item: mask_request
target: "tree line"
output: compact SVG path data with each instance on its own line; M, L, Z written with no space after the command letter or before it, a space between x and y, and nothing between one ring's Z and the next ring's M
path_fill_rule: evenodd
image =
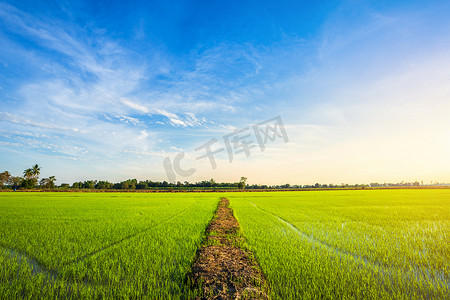
M39 182L39 178L41 167L37 164L36 164L30 168L23 170L23 176L12 176L9 171L5 171L0 174L0 188L11 188L15 190L20 188L29 189L35 188L39 184L40 187L49 188L55 188L56 186L55 184L56 180L55 176L51 176L47 178L42 178Z
M213 179L196 182L192 183L187 181L172 183L165 181L155 181L149 180L139 181L136 179L128 179L120 182L114 183L104 180L88 180L75 182L71 185L67 183L63 183L58 186L55 184L56 180L55 176L51 176L47 178L42 178L39 182L39 177L41 168L37 163L30 168L25 169L22 176L13 176L7 171L0 173L0 188L5 189L34 189L38 188L51 189L71 189L75 190L86 189L111 190L135 190L158 189L259 189L308 189L345 188L365 188L415 186L420 186L424 183L414 182L388 183L352 184L321 184L317 183L313 185L292 185L288 184L276 185L247 184L247 178L242 176L238 182L217 182Z
M71 186L67 184L63 187L77 189L105 189L128 190L162 189L172 188L175 189L206 188L229 189L242 189L247 186L244 179L242 179L238 182L229 183L225 182L217 183L214 179L201 181L193 183L186 181L183 182L179 181L175 183L170 183L166 181L155 181L149 180L139 181L136 179L129 179L116 183L112 183L108 181L102 181L93 180L74 182Z
M41 167L37 164L23 171L23 176L13 176L7 171L0 173L0 188L5 189L35 189L39 188L50 189L98 189L105 190L109 189L120 190L134 190L157 189L177 188L175 189L204 188L233 189L242 189L248 186L246 183L247 178L241 177L240 181L232 183L225 183L227 182L218 183L213 179L192 183L186 181L182 182L170 183L166 181L154 181L150 180L140 181L136 179L129 179L116 183L112 183L106 180L90 180L75 182L71 185L67 183L63 183L58 186L55 184L56 180L56 176L51 176L47 178L42 178L39 182L39 178Z

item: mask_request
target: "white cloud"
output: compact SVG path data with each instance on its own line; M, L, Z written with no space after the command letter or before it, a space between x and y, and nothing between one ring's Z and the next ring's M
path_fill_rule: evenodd
M9 113L0 112L0 120L6 121L12 123L18 124L45 129L57 130L58 131L67 131L84 133L85 131L78 128L72 128L62 125L43 123L45 122L37 122L26 119L20 116L14 115L13 115Z
M220 125L221 127L231 132L236 130L238 129L234 126L230 125Z
M128 124L130 124L144 126L144 122L143 122L136 118L128 116L122 115L113 115L115 118L119 120ZM111 121L113 120L106 116L106 118Z
M140 112L146 114L144 113L149 113L150 110L145 106L122 98L122 103L129 107L134 109Z
M424 51L425 55L392 54L386 49L384 55L369 51L373 44L363 42L376 33L389 31L399 20L367 9L358 27L353 20L341 24L345 9L339 11L324 24L319 38L309 42L289 38L268 48L224 43L208 49L200 48L188 55L187 61L180 61L152 48L147 57L141 56L109 38L106 31L86 34L85 29L65 22L40 18L20 11L8 4L0 4L0 17L7 30L52 52L52 59L0 36L4 49L17 49L13 60L22 59L22 66L33 65L40 73L16 84L21 87L11 93L18 99L16 107L5 106L0 114L2 125L2 146L29 153L89 161L89 171L102 170L110 171L112 164L118 173L124 170L146 174L144 168L151 165L152 172L162 172L161 158L200 140L200 145L213 137L277 115L281 112L290 140L288 144L274 144L263 153L252 156L250 160L238 160L230 165L225 157L217 172L207 171L207 162L199 179L209 175L226 180L244 171L253 182L270 183L302 183L356 181L388 174L393 166L392 179L404 174L438 173L448 166L448 144L439 140L448 140L448 133L450 61L445 41L435 47L446 51ZM186 136L198 138L188 142L179 137L179 145L173 141L180 136ZM377 51L391 45L375 42ZM174 126L171 130L154 124ZM152 124L148 119L155 116Z

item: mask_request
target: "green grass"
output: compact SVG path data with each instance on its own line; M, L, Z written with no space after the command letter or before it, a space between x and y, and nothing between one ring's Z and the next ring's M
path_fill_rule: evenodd
M267 277L273 299L351 298L356 299L446 299L450 293L450 190L353 190L347 191L262 192L254 193L173 193L0 193L0 299L73 298L114 298L185 299L193 295L186 280L186 275L221 196L227 196L247 240L246 247L252 251Z
M450 293L450 190L375 190L371 191L328 191L261 193L233 193L227 194L247 240L248 246L254 253L269 281L274 299L350 298L357 299L430 299L446 299Z
M0 298L5 299L21 298L32 299L39 297L52 298L58 297L69 298L156 298L173 299L185 297L191 293L185 281L185 276L190 267L207 225L210 221L219 199L215 194L131 194L109 193L0 193Z

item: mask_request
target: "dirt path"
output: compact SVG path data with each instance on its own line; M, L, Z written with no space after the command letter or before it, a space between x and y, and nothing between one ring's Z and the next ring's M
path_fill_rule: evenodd
M252 255L248 250L242 249L245 241L239 229L239 224L233 215L233 211L229 206L229 200L225 198L221 198L215 216L207 228L206 234L207 236L206 240L202 246L198 251L190 276L192 281L196 287L201 287L202 296L197 299L269 299L267 294L268 286L263 274Z

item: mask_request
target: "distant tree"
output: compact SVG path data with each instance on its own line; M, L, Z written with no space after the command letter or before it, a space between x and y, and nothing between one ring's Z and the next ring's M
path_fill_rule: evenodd
M129 189L136 189L137 181L137 179L130 179L128 180L129 184Z
M18 176L11 176L9 180L9 185L15 190L22 185L23 178Z
M21 186L28 189L35 187L37 183L37 179L39 174L40 174L40 169L38 165L37 164L31 168L24 170L23 174L25 178L21 183Z
M83 187L83 183L81 181L79 182L75 182L72 184L72 188L79 189L81 189Z
M37 180L40 174L40 166L39 168L38 164L36 164L32 167L32 171L33 177L35 177Z
M40 186L45 187L46 187L46 186L48 183L48 178L42 178L39 183Z
M128 189L129 187L130 186L128 181L124 181L120 183L120 189Z
M244 189L246 185L247 178L245 177L241 177L241 178L238 184L238 188L240 189Z
M94 189L95 185L98 182L95 180L87 180L89 181L84 181L82 185L82 188L89 189Z
M11 175L8 171L3 171L5 172L0 173L0 187L2 187L10 181Z
M139 190L146 189L148 188L148 183L145 181L138 181L140 182L136 185L136 189L141 189Z
M59 186L62 188L69 188L70 186L71 185L67 183L63 183Z
M111 183L107 181L98 181L94 186L95 189L110 189L112 187L112 183Z
M210 179L209 183L210 187L218 186L217 185L217 184L214 179Z
M45 188L53 188L55 187L55 183L56 179L55 176L50 176L49 178L45 178L41 179L40 183L40 187L41 186Z
M52 188L56 187L55 186L55 183L57 179L56 178L55 176L50 176L49 179L51 187Z
M24 170L23 174L26 180L27 179L31 179L33 176L33 171L30 167L29 169Z
M27 189L30 189L35 187L37 183L37 179L33 177L25 179L21 182L21 186Z

